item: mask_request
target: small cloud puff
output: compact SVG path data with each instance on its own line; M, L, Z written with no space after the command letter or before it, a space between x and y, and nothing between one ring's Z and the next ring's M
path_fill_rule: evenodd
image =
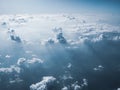
M48 87L52 85L53 85L53 84L55 81L57 79L52 76L46 76L44 77L43 77L42 81L39 82L35 84L33 84L30 86L30 90L48 90Z
M69 68L69 70L72 66L72 64L70 63L68 63L67 68Z
M88 82L87 79L84 78L83 80L83 84L81 84L82 88L84 86L88 86Z
M36 63L43 63L43 60L42 60L38 58L33 58L29 60L27 60L27 63L31 64Z
M80 90L82 88L80 87L82 86L78 85L78 81L75 82L75 83L70 86L74 89L72 90Z
M105 68L101 65L96 66L98 67L93 68L94 71L101 71Z
M119 90L120 90L120 88L116 89Z
M32 64L39 63L43 63L43 60L42 60L38 58L34 58L26 60L26 58L19 58L17 62L17 65L22 65L26 63L27 64Z
M12 84L23 82L23 80L19 78L15 78L14 80L10 80L9 83Z
M10 34L10 39L19 43L21 43L22 42L20 37L16 35L15 30L11 29L10 29L8 33Z
M12 57L10 55L6 55L6 56L4 57L8 59Z
M17 65L22 65L25 61L26 63L26 58L19 58L17 62Z
M64 86L61 90L69 90L68 87Z

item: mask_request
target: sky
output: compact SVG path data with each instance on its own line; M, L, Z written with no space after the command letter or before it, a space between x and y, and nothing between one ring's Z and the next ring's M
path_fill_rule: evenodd
M31 14L48 13L78 13L85 12L83 13L90 12L107 12L116 13L120 13L120 0L0 0L0 14L17 14L25 13L28 14L26 13Z

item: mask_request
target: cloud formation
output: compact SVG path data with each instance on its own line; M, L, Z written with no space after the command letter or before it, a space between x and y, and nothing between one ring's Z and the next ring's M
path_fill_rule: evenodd
M30 90L48 90L48 87L54 84L54 83L56 79L57 78L55 78L52 76L47 76L43 77L42 81L39 82L35 84L33 84L30 86Z
M32 64L43 63L43 60L42 60L38 58L27 59L25 58L19 58L17 62L17 65L21 66L20 65L28 64Z
M20 73L21 70L20 67L13 65L12 65L8 68L0 68L0 72L7 73L14 73L12 72Z

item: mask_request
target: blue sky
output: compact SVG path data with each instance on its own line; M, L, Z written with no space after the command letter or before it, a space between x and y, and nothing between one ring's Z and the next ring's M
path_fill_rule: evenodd
M90 12L110 12L114 13L112 12L119 13L120 11L120 0L0 0L0 14L8 14L27 13L33 14L44 13L73 13Z

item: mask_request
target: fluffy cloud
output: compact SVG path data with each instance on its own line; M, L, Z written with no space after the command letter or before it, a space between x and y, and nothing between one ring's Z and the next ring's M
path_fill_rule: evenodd
M72 55L72 52L68 50L64 49L64 47L63 46L59 48L56 45L61 46L61 44L64 44L64 46L70 49L74 47L75 48L77 48L75 52L79 50L79 47L76 46L78 46L82 47L81 43L83 43L86 41L92 42L93 43L101 41L110 40L116 41L120 40L120 27L108 24L105 21L104 23L96 22L96 18L95 17L91 15L89 16L90 18L87 16L81 17L81 15L72 16L70 15L62 17L63 16L57 15L46 15L48 16L40 15L29 15L25 18L24 15L19 16L21 17L16 16L12 16L6 15L7 16L1 17L2 19L3 20L0 19L1 26L0 29L1 32L7 30L9 25L9 28L15 28L15 32L11 30L10 31L9 33L12 40L17 42L21 40L22 37L22 42L24 43L20 44L12 43L11 46L8 43L8 49L10 46L12 50L15 49L15 52L19 53L19 49L18 51L16 51L16 46L21 45L22 47L27 53L23 54L22 55L20 51L20 56L24 57L25 56L32 55L29 57L38 57L35 55L39 55L36 53L32 53L38 51L38 52L43 54L43 58L49 59L50 56L50 63L52 62L51 57L54 61L54 57L60 56L66 56L66 54L69 56L69 54ZM32 68L31 71L34 70L34 69L31 65L35 66L35 69L37 68L38 69L44 61L38 58L29 58L31 59L23 58L19 58L17 62L17 66L11 66L7 68L0 68L0 72L11 73L11 72L15 72L20 73L20 68L24 70L24 64L25 66L29 66ZM43 77L43 80L35 84L32 84L30 87L31 90L46 90L49 85L48 83L50 83L54 82L55 78L54 77ZM83 79L82 84L79 83L81 82L75 83L73 82L69 84L70 88L66 85L64 88L64 84L62 90L67 90L71 88L71 84L73 84L73 90L78 90L82 88L83 87L88 85L87 79ZM76 80L76 77L74 77L73 73L70 72L69 74L64 74L60 75L62 80L61 81L67 82L68 80L72 81ZM42 41L46 39L45 44L54 45L55 49L48 49L47 45L45 47L45 49L40 46L42 44L39 42L44 42ZM70 63L65 67L71 71L70 69L73 68L72 72L73 71L75 67L73 63L75 60ZM103 66L98 66L94 68L95 71L99 71L103 70ZM20 80L18 79L14 79L16 80L11 80L10 83L19 82ZM5 35L1 33L0 33L0 41ZM86 50L87 44L86 46L80 54L84 53L84 50ZM70 60L75 58L73 57L70 56ZM3 66L7 62L2 62ZM91 17L94 21L89 20ZM26 23L23 27L22 25L23 23ZM16 36L16 34L20 36L20 38ZM103 18L98 16L97 19L101 18ZM15 26L20 25L21 25L22 26L17 27ZM52 30L53 27L57 27L59 28L55 28ZM6 58L11 58L8 56L6 56ZM61 63L64 63L68 61L62 62L61 60ZM74 51L73 50L73 55L75 55ZM32 17L32 19L28 18L28 17ZM27 23L26 22L29 21L30 19L31 21ZM50 73L55 73L54 71ZM4 28L3 30L3 26L5 26ZM6 35L5 39L7 39ZM39 52L39 48L40 48L40 52ZM26 49L30 49L28 50L26 51ZM12 57L14 57L12 53ZM56 60L55 58L55 62L57 62ZM23 73L27 73L25 72L23 71ZM65 55L62 54L66 53ZM52 70L54 69L49 68ZM3 49L6 50L6 48ZM4 39L2 40L5 41ZM0 48L1 50L1 45ZM60 49L60 54L59 52ZM58 68L59 70L59 65ZM57 56L56 55L57 52Z
M64 86L61 90L69 90L68 87Z
M67 68L69 68L69 70L72 66L72 64L70 63L68 63Z
M101 65L99 65L92 70L96 71L101 71L105 68Z
M42 60L38 58L33 58L29 60L27 60L27 63L31 64L36 63L43 63L43 60Z
M10 80L9 83L11 84L23 82L23 80L19 78L15 78L14 80Z
M53 35L52 31L55 33L57 41L62 44L64 44L68 43L68 39L69 40L75 41L70 43L71 44L75 44L79 45L80 43L85 41L88 40L93 42L97 42L105 39L107 39L103 37L106 36L104 37L109 36L104 33L108 32L108 34L111 33L115 33L113 32L119 33L120 26L115 26L105 22L104 23L100 22L98 22L99 20L104 19L102 15L100 15L97 17L87 15L83 17L83 16L79 14L72 15L66 14L68 15L14 15L1 15L0 19L3 23L4 24L8 23L10 24L9 27L16 28L16 25L11 25L11 23L21 24L26 23L27 25L23 27L24 26L17 27L18 30L16 30L20 36L13 35L13 32L10 33L12 33L10 36L12 40L19 42L21 42L21 38L25 40L26 38L28 39L32 38L33 42L34 41L32 35L36 35L37 39L40 40L40 38L42 43L44 41L42 40L47 40L47 43L52 44L56 42L53 38L54 34ZM110 35L111 36L106 38L109 40L120 40L120 36L116 34L114 36ZM34 30L29 30L29 26L30 28L34 28ZM38 33L41 33L41 35L39 35L43 37L39 37ZM40 23L41 25L37 26L39 25L35 23ZM51 39L48 39L50 35ZM68 19L66 22L65 18ZM95 17L94 18L94 19L91 18ZM56 28L53 28L54 26ZM42 30L39 29L41 28ZM51 30L52 27L53 29ZM28 22L29 21L31 22ZM42 27L43 26L45 27Z
M61 79L64 80L72 80L73 78L70 74L66 74L62 76Z
M17 65L22 65L25 61L26 63L26 58L19 58L17 62Z
M57 79L52 76L45 76L47 77L43 77L42 81L39 82L35 84L33 84L30 86L30 90L48 90L48 87L52 85L53 85L53 84L55 81Z
M20 43L21 42L21 38L20 37L16 35L15 30L11 29L10 30L9 32L10 36L11 41L12 40Z
M116 89L119 90L120 90L120 88Z
M7 73L12 73L13 72L20 73L21 69L18 67L14 65L13 65L8 68L0 68L0 72Z
M84 78L83 80L83 84L81 84L82 88L84 86L88 86L88 82L87 79Z
M72 90L80 90L84 87L88 86L87 78L86 80L84 77L83 82L83 83L79 85L77 80L74 84L73 84L70 86L74 89Z
M28 60L25 58L19 58L17 62L17 66L18 65L31 64L39 63L43 63L43 60L39 59L40 58L36 58L28 59Z
M12 57L10 55L6 55L6 56L4 57L8 59Z
M72 85L73 90L80 90L81 88L81 86L77 84L79 82L76 82L73 84Z
M56 39L60 42L58 43L65 44L67 43L67 41L63 35L62 28L60 27L56 28L53 29L53 30L56 34Z

